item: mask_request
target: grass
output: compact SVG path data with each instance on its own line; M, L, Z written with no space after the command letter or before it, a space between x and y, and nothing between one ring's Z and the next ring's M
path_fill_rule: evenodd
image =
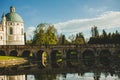
M23 64L28 61L23 58L11 56L0 56L0 68L3 67L7 67L17 65Z
M24 59L22 58L10 56L0 56L0 60L5 60L16 59Z

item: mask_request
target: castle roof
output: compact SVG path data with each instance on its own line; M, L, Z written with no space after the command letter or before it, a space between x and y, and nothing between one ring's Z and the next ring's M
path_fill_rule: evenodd
M8 13L4 16L6 16L6 20L8 21L19 22L24 22L22 18L19 14L15 12L15 7L11 6L10 9L10 13Z

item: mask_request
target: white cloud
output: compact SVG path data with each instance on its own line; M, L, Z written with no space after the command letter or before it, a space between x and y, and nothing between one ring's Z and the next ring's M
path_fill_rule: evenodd
M90 35L91 27L93 27L95 25L97 26L99 30L103 29L112 31L113 30L115 30L115 29L119 31L118 29L120 29L120 12L118 11L108 11L110 12L105 12L102 14L94 18L82 19L75 19L64 22L61 22L54 24L56 29L57 29L58 33L62 33L66 35L67 37L72 34L75 34L79 32L83 32L84 36L88 38L89 36L90 38L91 33ZM37 28L33 27L28 27L27 32L26 30L27 35L27 39L31 39L33 36L33 31ZM116 32L114 31L112 32Z
M84 32L88 32L89 30L89 34L92 26L93 27L95 24L98 28L99 29L108 29L117 28L115 29L120 28L120 12L118 11L107 11L109 12L104 12L104 13L94 18L86 19L77 19L71 20L64 22L56 23L55 26L59 33L67 34L71 35L70 34L78 33L79 32L83 32L85 34ZM88 33L85 35L86 37Z
M86 5L83 7L83 11L89 15L89 16L93 16L98 15L106 11L107 9L108 11L108 7L104 6L99 6L101 7L97 6L99 7L95 6L97 7L93 7Z
M26 30L26 35L28 40L32 39L34 32L36 28L34 27L28 27L27 32Z

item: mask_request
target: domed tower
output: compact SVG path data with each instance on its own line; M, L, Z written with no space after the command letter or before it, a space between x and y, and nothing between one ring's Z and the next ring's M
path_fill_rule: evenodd
M15 7L11 6L10 8L10 12L5 15L6 19L6 45L24 45L25 44L24 41L24 22L21 16L15 12Z
M0 45L6 45L6 36L5 38L6 34L5 32L7 31L5 31L6 29L5 30L6 26L6 18L4 14L2 15L2 19L0 23Z

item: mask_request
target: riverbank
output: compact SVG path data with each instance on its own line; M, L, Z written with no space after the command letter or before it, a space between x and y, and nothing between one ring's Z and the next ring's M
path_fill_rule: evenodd
M28 61L23 58L17 57L5 56L0 56L0 67L7 67L17 65L23 64L24 63Z

